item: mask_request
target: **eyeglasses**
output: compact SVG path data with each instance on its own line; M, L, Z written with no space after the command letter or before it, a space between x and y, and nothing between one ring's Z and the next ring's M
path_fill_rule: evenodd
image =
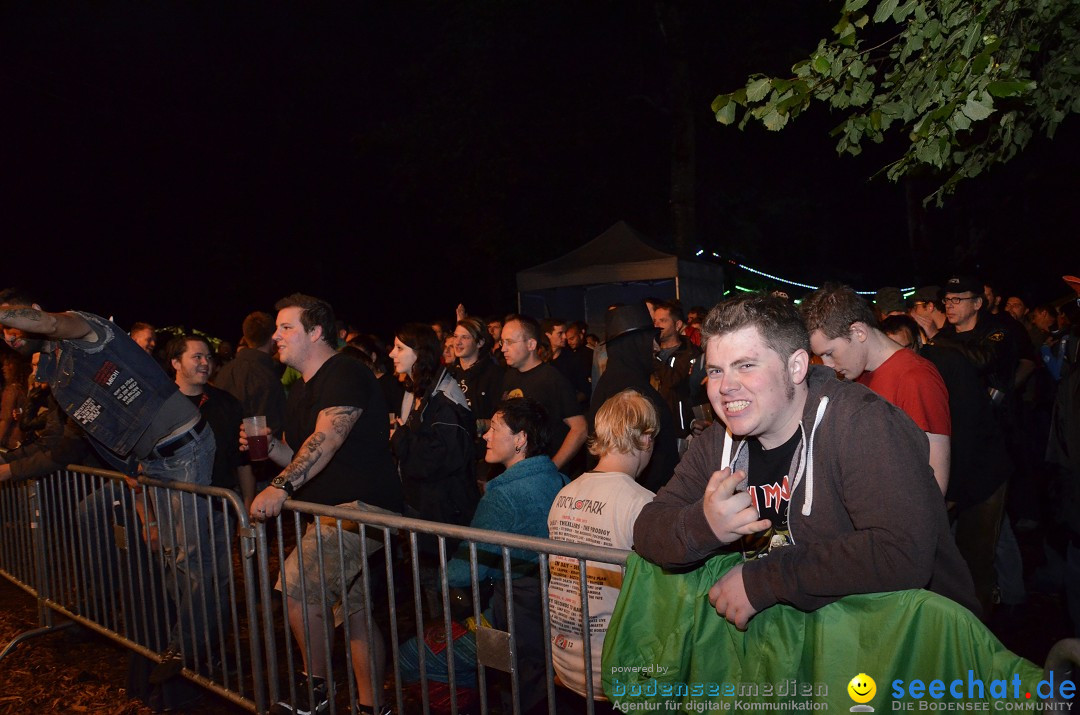
M516 340L508 339L502 339L502 345L513 345L518 343L522 343L526 342L526 339L520 339Z
M943 303L947 305L959 305L962 301L975 300L981 296L971 296L969 297L946 297L942 298Z

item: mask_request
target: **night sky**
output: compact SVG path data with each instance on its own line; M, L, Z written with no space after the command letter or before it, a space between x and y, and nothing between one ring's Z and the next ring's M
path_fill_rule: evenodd
M79 308L114 316L125 327L135 320L184 325L235 339L243 315L297 289L324 297L350 322L383 334L410 319L451 318L459 300L479 315L515 308L514 271L558 257L623 219L662 246L671 247L672 56L653 2L513 2L461 3L5 3L0 11L0 194L3 212L5 283L33 287L49 309ZM713 96L740 86L751 71L782 73L808 52L835 21L836 3L679 2L696 113L697 239L702 247L796 280L842 279L861 289L940 282L951 269L979 270L1041 299L1064 288L1055 276L1080 272L1080 252L1075 235L1077 120L1067 120L1053 142L1038 139L1024 156L965 187L943 210L929 209L921 251L910 250L907 204L929 184L895 185L869 177L899 152L886 143L856 159L837 157L828 130L840 120L819 106L778 134L718 126L708 106Z

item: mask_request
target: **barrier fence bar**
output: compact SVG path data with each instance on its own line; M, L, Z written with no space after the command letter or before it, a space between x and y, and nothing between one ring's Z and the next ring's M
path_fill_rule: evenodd
M135 485L114 472L75 466L39 480L0 485L0 573L38 600L42 627L13 641L54 630L53 614L110 638L147 660L143 674L151 672L179 645L179 675L251 712L266 712L276 703L318 697L322 684L304 675L302 663L326 662L327 713L355 712L366 683L398 713L522 713L541 706L550 713L567 711L557 704L568 691L557 684L552 663L549 556L576 560L588 698L581 699L582 711L593 712L592 661L590 656L587 561L625 565L626 551L411 519L379 511L287 501L275 524L251 523L238 496L229 490L141 478ZM447 576L451 567L468 574L468 583L452 588ZM290 612L289 580L293 579L297 603L312 602ZM289 574L286 563L294 549L298 571ZM385 669L378 668L378 653L385 653ZM291 621L302 637L302 647L292 632ZM297 578L306 567L313 578Z

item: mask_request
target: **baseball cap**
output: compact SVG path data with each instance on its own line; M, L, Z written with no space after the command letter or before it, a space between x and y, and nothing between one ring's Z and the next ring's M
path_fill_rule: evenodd
M912 302L924 302L935 303L939 301L941 296L941 290L939 286L933 285L919 287L914 293L912 297Z
M881 313L886 314L893 312L904 312L906 309L905 302L902 291L896 287L883 287L876 292L874 302Z
M984 285L982 281L968 275L954 275L947 280L941 290L941 294L971 292L977 296L983 295Z

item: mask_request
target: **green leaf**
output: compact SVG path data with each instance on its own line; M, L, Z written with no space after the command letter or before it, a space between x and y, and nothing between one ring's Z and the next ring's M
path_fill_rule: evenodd
M961 50L961 54L965 56L970 56L980 38L981 30L981 24L973 24L968 30L964 44Z
M897 7L899 0L883 0L878 6L873 17L875 23L881 23L890 18Z
M856 84L851 91L851 104L855 106L861 106L869 102L873 94L874 87L872 83L864 80Z
M990 52L983 51L973 60L971 70L973 74L978 75L983 74L989 65L992 59Z
M854 23L855 26L860 29L864 28L867 24L869 20L869 15L864 13L858 17Z
M917 0L909 0L904 5L897 8L892 14L892 19L896 22L901 22L912 12L913 12L917 4Z
M1027 81L993 81L988 84L987 90L993 97L1009 97L1036 89L1037 83L1029 80Z
M718 96L711 102L711 108L714 113L718 112L726 106L731 103L731 96L727 94L723 94Z
M732 124L735 118L736 112L736 103L732 102L728 102L723 107L716 111L716 119L718 123L726 126Z
M916 153L916 157L921 161L936 166L940 166L941 157L939 148L937 142L927 142L918 147Z
M784 127L788 120L788 116L780 113L775 110L771 110L762 120L767 129L771 131L778 131Z
M818 55L813 58L813 69L819 74L823 75L828 74L831 68L831 62L826 56Z
M746 88L746 99L751 102L756 102L765 98L771 87L771 81L767 78L761 78L749 83Z
M971 127L971 120L961 111L956 111L950 118L946 124L954 131L965 131Z
M985 119L991 115L994 111L992 98L984 92L979 98L969 97L962 109L963 114L974 121L979 121Z
M856 60L852 62L848 69L849 74L856 79L862 77L865 66L861 60L856 59Z
M868 0L847 0L843 8L845 12L853 12L859 10L867 4Z

